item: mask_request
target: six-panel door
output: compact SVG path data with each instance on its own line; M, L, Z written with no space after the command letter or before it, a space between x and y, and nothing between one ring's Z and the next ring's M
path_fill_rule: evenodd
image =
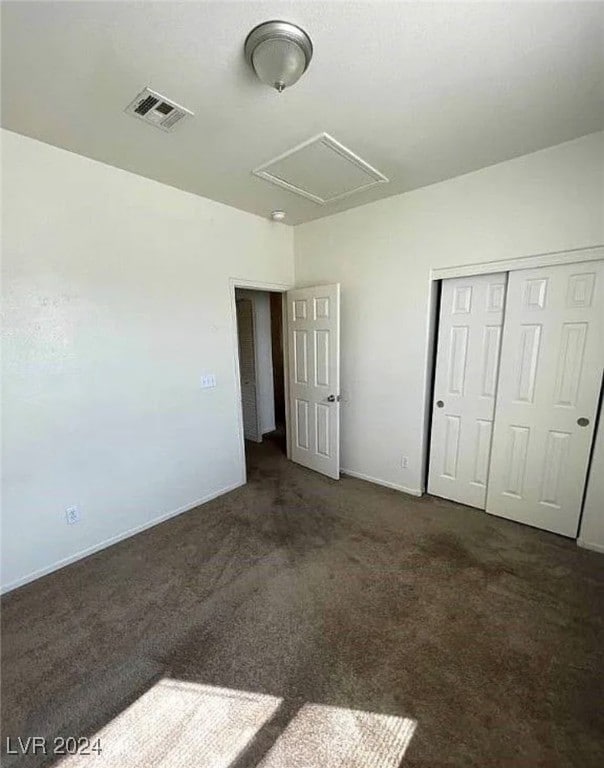
M485 505L490 453L491 435L497 382L501 332L506 290L506 273L445 280L442 286L434 393L428 489L430 493L483 509Z
M339 327L340 318L339 301L340 293L339 284L292 290L287 293L289 371L290 426L291 432L291 459L296 462L334 478L339 478L340 463L339 454L339 416L340 372Z
M576 537L604 367L604 263L600 261L511 272L509 277L492 453L487 506L489 512L571 537Z

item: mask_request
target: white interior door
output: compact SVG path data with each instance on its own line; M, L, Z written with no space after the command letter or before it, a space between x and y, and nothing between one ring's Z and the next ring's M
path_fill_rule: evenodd
M506 289L506 273L443 280L442 286L435 380L428 486L429 493L483 509L485 505L502 324Z
M339 441L340 403L340 288L338 284L291 290L287 294L288 345L289 365L289 397L291 441L291 460L338 480L340 470Z
M604 261L510 272L498 389L487 502L488 512L571 537L576 537L604 365Z
M249 299L236 299L236 306L239 356L240 376L244 437L249 440L260 442L261 438L258 415L257 398L256 366L255 361L254 312L253 302Z

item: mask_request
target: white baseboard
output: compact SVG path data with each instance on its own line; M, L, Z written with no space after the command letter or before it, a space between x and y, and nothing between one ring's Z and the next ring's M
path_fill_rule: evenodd
M178 508L163 514L149 521L118 534L51 564L35 571L10 583L0 587L0 594L4 594L88 556L172 518L225 494L245 484L245 479Z
M594 551L604 554L604 544L592 543L579 538L577 541L577 545L583 548Z
M349 476L369 482L405 493L418 497L423 495L421 490L410 488L397 484L354 471L346 469L341 469L341 473Z

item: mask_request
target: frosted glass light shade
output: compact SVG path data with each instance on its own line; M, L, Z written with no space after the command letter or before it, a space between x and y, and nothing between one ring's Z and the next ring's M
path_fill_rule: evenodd
M253 67L260 80L280 91L294 84L304 72L306 67L306 58L303 51L295 42L285 39L268 39L258 45L254 51L252 58Z
M313 52L312 42L304 30L290 23L281 21L270 21L259 25L250 32L245 43L245 55L260 80L281 92L296 82L307 68L311 60Z

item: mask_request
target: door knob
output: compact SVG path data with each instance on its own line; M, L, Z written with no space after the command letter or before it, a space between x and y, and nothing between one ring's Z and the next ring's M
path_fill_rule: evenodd
M333 402L340 401L341 397L340 395L334 395L332 394L327 397L327 401L329 402Z
M581 417L577 419L577 424L582 427L585 427L589 425L589 419L588 419L584 417Z
M436 406L439 408L443 408L444 406L444 402L442 400L438 400L436 403Z

